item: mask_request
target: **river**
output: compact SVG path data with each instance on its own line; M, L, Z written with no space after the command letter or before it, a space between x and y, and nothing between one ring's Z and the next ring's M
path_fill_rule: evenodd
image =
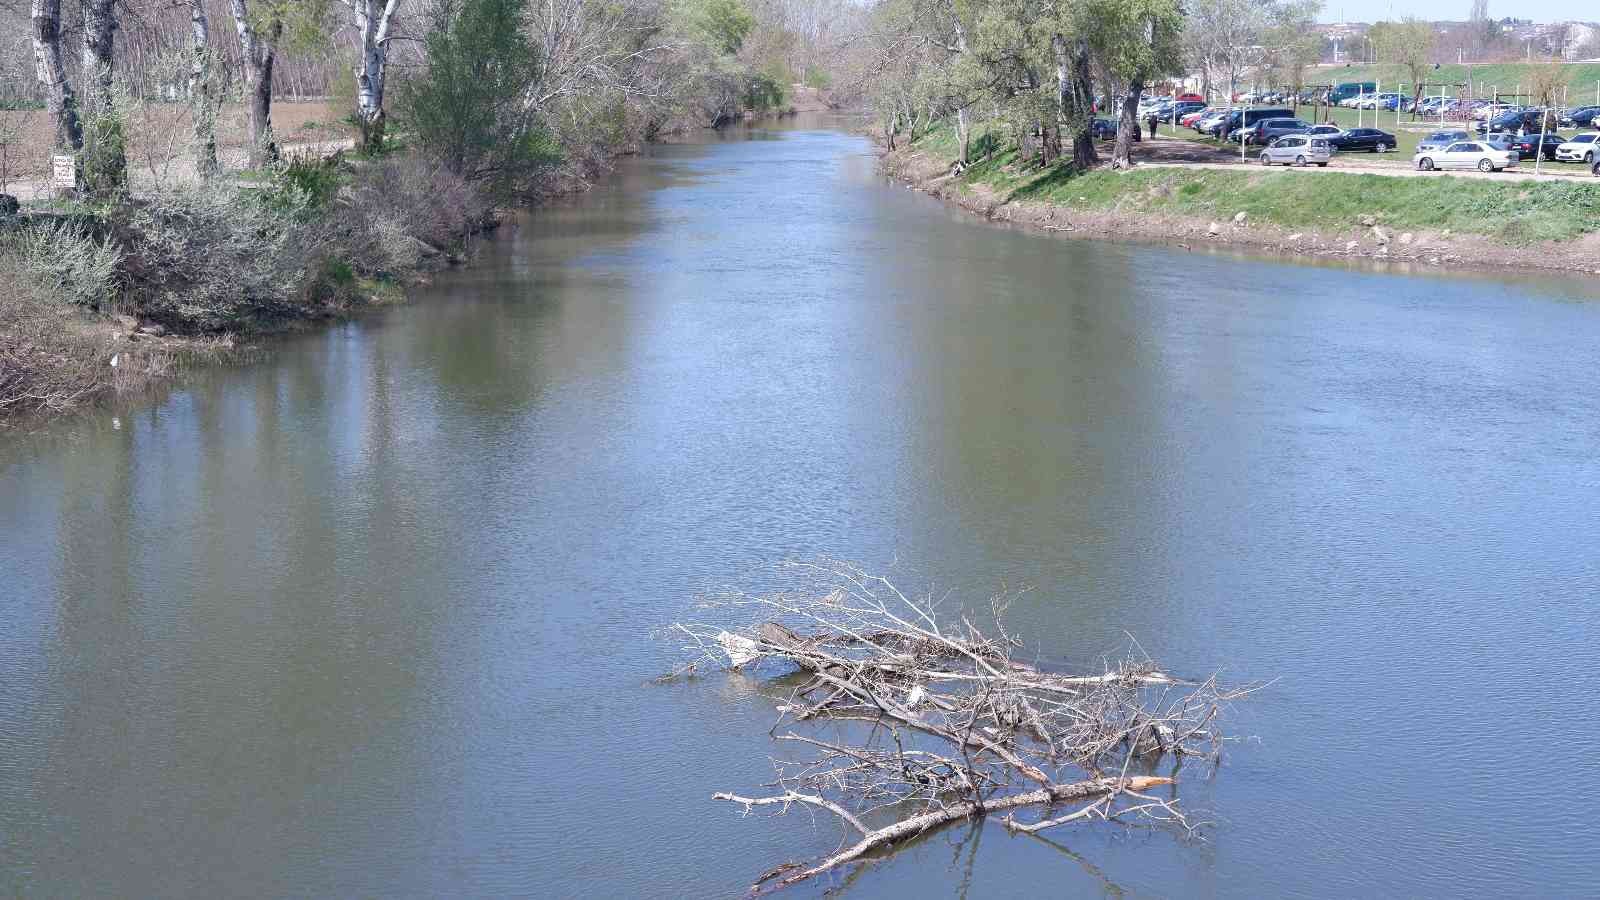
M809 816L743 818L712 791L756 792L770 777L772 703L749 676L650 684L682 659L661 631L707 589L762 586L771 564L826 553L890 572L903 584L980 600L1000 585L1031 585L1008 619L1054 658L1085 666L1136 641L1175 672L1274 682L1227 720L1237 736L1215 776L1186 779L1180 796L1213 823L1203 844L1093 824L1015 838L998 826L949 828L826 886L858 897L1227 896L1592 896L1597 862L1592 816L1600 775L1600 309L1592 282L1393 273L1063 239L992 227L876 177L868 142L837 131L784 125L651 150L582 198L532 214L404 306L287 340L260 362L202 372L162 398L0 437L0 894L34 896L359 896L732 897L772 863L831 851L841 834Z

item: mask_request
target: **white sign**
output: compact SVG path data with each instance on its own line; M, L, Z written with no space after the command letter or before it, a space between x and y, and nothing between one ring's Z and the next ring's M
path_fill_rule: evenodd
M75 158L70 155L56 155L52 157L53 163L53 184L58 187L70 189L76 189L76 171Z

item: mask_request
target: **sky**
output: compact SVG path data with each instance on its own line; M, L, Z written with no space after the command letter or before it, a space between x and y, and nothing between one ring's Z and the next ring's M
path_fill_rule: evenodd
M1369 22L1413 16L1428 19L1466 19L1471 9L1471 0L1324 0L1325 5L1321 17L1322 22L1339 22L1342 10L1344 20ZM1568 20L1600 21L1600 5L1590 0L1489 0L1490 17L1499 18L1510 16L1544 22Z

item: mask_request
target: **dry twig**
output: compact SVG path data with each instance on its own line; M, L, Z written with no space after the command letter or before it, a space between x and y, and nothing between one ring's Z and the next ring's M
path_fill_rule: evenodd
M731 594L710 598L706 607L745 618L737 631L704 622L674 625L694 657L676 676L707 669L745 668L776 659L805 673L781 707L775 738L813 753L801 761L774 761L776 792L761 797L718 792L712 798L741 805L747 814L760 805L787 811L797 804L829 812L858 835L854 843L812 864L787 863L765 873L751 890L792 885L860 859L866 854L953 822L1005 811L1005 825L1025 834L1087 820L1157 822L1191 835L1196 830L1175 802L1146 792L1172 783L1187 760L1215 757L1223 740L1213 724L1226 704L1255 688L1223 690L1214 677L1188 683L1163 672L1146 658L1129 657L1094 674L1061 674L1017 660L1022 643L1001 624L1009 595L993 597L979 627L968 612L940 619L939 599L906 595L889 580L840 561L786 564L801 583L799 589L765 595ZM841 738L779 730L785 721L836 730ZM1030 807L1044 811L1032 823L1017 820L1014 813ZM1171 776L1150 774L1157 760L1173 759ZM1075 802L1075 811L1052 817L1050 807Z

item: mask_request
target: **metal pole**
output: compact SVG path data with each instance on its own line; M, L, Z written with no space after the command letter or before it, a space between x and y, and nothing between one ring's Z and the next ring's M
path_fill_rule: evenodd
M1240 134L1240 141L1241 163L1245 162L1246 158L1245 145L1247 132L1246 127L1250 102L1247 102L1244 109L1241 113Z
M1546 128L1550 112L1547 108L1541 115L1540 132L1540 136L1536 151L1535 173L1536 177L1541 174L1542 159Z

